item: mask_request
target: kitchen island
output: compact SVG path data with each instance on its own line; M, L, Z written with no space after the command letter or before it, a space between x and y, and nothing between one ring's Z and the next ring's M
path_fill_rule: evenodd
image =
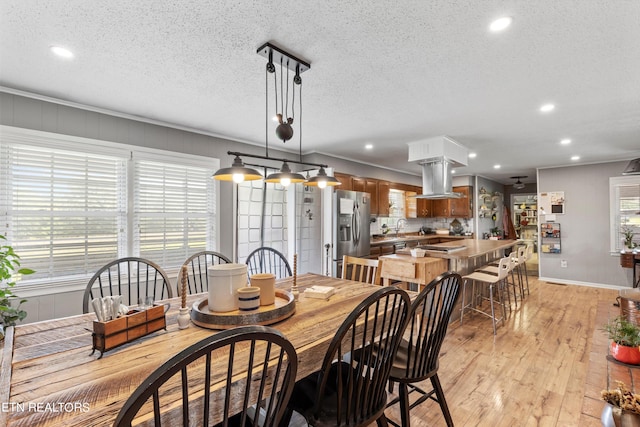
M370 241L370 255L374 257L382 255L395 253L404 248L409 248L427 244L435 244L466 239L472 239L474 236L447 235L435 234L401 234L397 236L391 233L382 237L373 237Z
M461 239L453 241L424 246L426 253L426 257L428 257L448 260L447 269L465 275L473 271L479 267L504 256L505 249L511 249L519 243L515 240L486 240ZM382 263L381 276L384 280L386 270L388 275L392 266L385 267L385 263L389 262L391 264L403 263L415 266L419 259L411 255L410 249L400 249L393 256L389 255L381 256Z

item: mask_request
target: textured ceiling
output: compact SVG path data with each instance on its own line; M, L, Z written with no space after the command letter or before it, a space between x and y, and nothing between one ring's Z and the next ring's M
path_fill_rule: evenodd
M252 144L264 144L264 60L255 50L269 40L311 63L311 70L303 73L303 152L323 153L419 174L419 165L407 163L407 142L446 134L478 154L459 174L479 174L508 184L512 175L529 175L523 182L535 181L535 168L628 159L640 156L640 0L455 1L451 0L381 1L224 1L49 1L3 0L0 4L0 86L180 125ZM513 25L501 34L487 32L489 21L504 14L514 17ZM73 60L60 60L47 49L52 45L66 46L76 54ZM537 107L549 101L557 105L554 113L540 114ZM574 140L568 147L558 144L563 137ZM298 139L285 147L297 151ZM365 142L375 145L372 151L363 150ZM580 155L579 162L570 162L570 155ZM503 166L498 172L492 168L497 162Z

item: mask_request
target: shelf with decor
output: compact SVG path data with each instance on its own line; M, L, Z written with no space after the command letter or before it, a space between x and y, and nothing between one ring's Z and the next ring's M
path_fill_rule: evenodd
M540 235L541 239L540 248L542 253L548 253L557 254L561 253L561 232L559 223L551 222L548 222L540 224Z
M478 216L481 218L490 218L495 220L493 216L497 216L499 212L503 202L502 203L503 198L502 194L497 192L492 193L482 192L483 188L478 196L479 201L478 206Z
M537 196L533 194L512 195L512 202L513 222L518 238L526 240L535 240L536 238L538 222L537 200Z

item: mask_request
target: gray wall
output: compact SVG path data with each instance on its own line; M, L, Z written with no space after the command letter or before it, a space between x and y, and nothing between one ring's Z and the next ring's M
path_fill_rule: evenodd
M265 155L264 147L246 144L201 134L90 111L12 94L0 92L0 124L17 127L115 142L216 158L220 159L220 167L226 167L231 165L233 158L226 151L238 151L250 154ZM354 174L410 184L421 185L420 177L390 171L327 156L312 154L302 160L320 163L326 163L340 171L350 171ZM219 251L231 254L232 230L232 185L227 183L220 183L220 205ZM298 159L297 154L275 151L270 145L270 156Z
M620 176L628 162L624 161L581 166L576 166L548 169L539 169L538 174L538 192L565 191L565 214L556 216L556 222L561 223L561 254L539 253L540 277L550 281L619 286L632 286L631 269L621 268L619 262L619 255L610 255L609 188L609 177ZM562 259L567 261L567 268L560 267Z

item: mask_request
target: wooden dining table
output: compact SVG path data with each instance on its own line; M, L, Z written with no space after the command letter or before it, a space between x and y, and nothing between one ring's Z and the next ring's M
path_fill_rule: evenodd
M178 352L219 331L192 325L186 329L179 329L176 321L180 302L179 297L159 303L171 304L166 316L167 328L108 351L98 360L98 353L92 354L92 324L96 318L93 313L10 327L1 348L0 399L0 426L111 426L125 401L149 374ZM293 315L271 326L282 332L293 344L298 354L299 363L297 378L302 378L319 369L330 341L348 314L364 299L380 287L363 283L311 274L297 276L297 284L301 292ZM331 286L337 290L328 300L305 297L303 291L312 285ZM277 281L277 288L291 290L292 277ZM206 297L206 293L187 297L188 306Z

